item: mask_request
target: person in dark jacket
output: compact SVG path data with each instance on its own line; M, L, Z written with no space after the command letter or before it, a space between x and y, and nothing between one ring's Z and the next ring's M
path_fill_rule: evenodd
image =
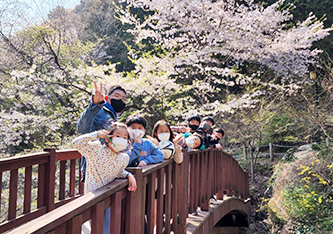
M108 129L112 124L118 120L118 115L123 111L125 107L127 102L126 91L122 87L118 85L112 86L108 89L107 96L104 96L102 82L98 89L96 81L94 81L94 87L95 89L93 93L92 98L86 110L82 114L77 124L77 129L79 133L84 134L104 129ZM86 163L84 156L82 156L81 161L81 167L82 183L85 179Z
M205 147L206 148L211 148L222 149L222 145L219 143L221 139L224 135L224 132L222 128L215 128L213 131L212 135L208 134L207 136L206 134Z

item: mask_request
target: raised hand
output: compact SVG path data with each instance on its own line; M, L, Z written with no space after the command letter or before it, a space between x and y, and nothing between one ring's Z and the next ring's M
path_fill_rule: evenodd
M179 142L182 138L183 134L177 134L175 138L174 137L173 142L175 146L178 145Z
M146 136L148 140L149 140L157 146L159 143L157 139L151 136L147 135Z
M103 87L101 82L100 85L99 90L97 87L97 83L95 80L94 82L94 87L93 98L93 102L94 104L98 104L104 101Z
M142 144L142 140L140 134L138 133L139 134L133 133L134 138L133 141L137 143Z

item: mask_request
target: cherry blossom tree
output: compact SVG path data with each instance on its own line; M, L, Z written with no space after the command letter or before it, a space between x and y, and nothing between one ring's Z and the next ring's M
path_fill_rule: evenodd
M266 7L251 0L241 1L230 0L226 1L196 0L190 1L158 0L127 0L128 7L119 10L120 19L125 23L133 26L129 31L134 35L137 43L144 44L147 40L166 50L173 59L173 69L176 73L176 83L183 84L182 88L189 94L183 101L181 116L185 116L193 110L202 115L210 114L217 117L223 117L223 113L231 113L240 108L254 108L262 95L271 95L286 96L294 94L302 88L302 84L310 82L307 75L309 66L316 66L316 57L321 51L311 47L314 41L318 41L328 35L332 28L324 28L323 23L312 14L305 20L292 25L289 20L293 19L288 7L283 8L283 0L278 1ZM130 13L132 8L141 8L148 12L144 20ZM238 88L242 90L238 95L229 95L229 90ZM248 89L249 85L258 87ZM254 71L252 67L258 68Z
M293 17L287 9L281 9L282 0L265 8L249 0L240 2L230 0L222 1L195 0L191 1L155 0L149 1L144 0L132 1L128 0L128 8L117 8L121 22L128 25L141 51L128 47L129 56L136 69L118 74L115 69L116 64L98 65L92 59L105 56L103 38L99 38L93 43L88 40L84 42L79 39L84 26L73 12L60 7L53 10L43 22L19 27L9 24L10 16L17 13L9 5L0 12L0 61L1 90L0 95L2 132L0 136L2 142L0 147L3 152L15 153L11 149L32 144L43 146L48 142L53 145L66 141L66 137L75 133L75 125L80 113L87 107L92 88L92 81L96 80L103 83L105 87L114 84L122 85L127 91L130 101L120 121L132 112L143 112L152 122L164 117L173 124L180 123L190 114L213 115L216 119L225 117L225 113L234 114L238 109L255 111L259 106L264 109L261 99L271 96L273 101L280 102L285 96L294 95L310 82L307 77L309 65L316 66L315 57L320 51L311 47L313 42L325 37L332 28L324 29L323 24L312 15L303 22L291 26L289 20ZM147 14L138 18L130 12L133 7L143 9ZM22 18L16 22L24 22ZM148 52L144 46L149 46ZM33 142L45 142L39 144Z
M84 65L89 60L90 54L94 52L95 44L82 42L77 38L76 22L72 20L73 14L60 7L54 10L44 22L36 25L27 24L25 28L20 30L19 25L7 25L8 21L2 17L0 31L0 48L1 52L0 59L0 68L1 88L0 92L1 114L0 118L1 126L1 152L15 154L17 149L41 146L52 146L64 140L65 136L75 131L75 122L78 117L78 111L81 106L76 100L85 93L90 93L84 86L92 81L87 77L72 76L72 71ZM6 17L11 15L11 4L0 12ZM24 19L17 18L17 22Z
M196 64L204 75L212 74L223 75L224 70L217 66L229 58L240 63L244 61L251 61L264 64L279 74L288 78L297 76L302 77L307 71L307 64L314 64L314 58L320 51L311 48L312 42L326 37L331 28L324 29L322 22L316 20L314 15L310 15L306 20L288 28L286 23L293 17L287 9L277 9L284 1L279 1L265 8L248 0L240 2L232 0L228 1L213 1L209 0L191 1L176 1L172 0L154 1L143 0L135 1L128 0L129 6L144 8L156 13L148 17L142 23L131 14L128 9L120 11L122 21L135 26L131 31L136 37L137 43L147 38L153 38L156 43L160 44L165 48L174 49L174 53L178 59L177 64ZM223 56L224 60L218 60L216 56Z

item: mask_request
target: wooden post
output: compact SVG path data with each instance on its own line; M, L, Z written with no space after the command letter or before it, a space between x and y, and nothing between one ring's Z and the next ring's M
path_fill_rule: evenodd
M274 161L273 148L272 143L269 143L269 147L270 159L272 161Z
M243 151L244 159L247 160L248 159L247 155L247 151L246 144L243 144Z

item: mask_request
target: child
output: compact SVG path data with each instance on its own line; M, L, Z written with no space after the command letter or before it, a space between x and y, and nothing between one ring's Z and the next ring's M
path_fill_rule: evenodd
M204 138L206 136L208 132L212 127L214 124L214 119L212 117L208 116L207 116L205 117L204 117L202 122L198 129L197 128L196 132L201 134Z
M116 178L128 178L129 182L128 191L136 191L136 180L132 174L124 170L128 164L129 158L128 154L123 152L128 146L129 135L126 126L120 123L114 123L111 130L103 130L82 135L73 140L73 145L81 154L85 155L87 162L87 171L85 185L85 193L93 191L112 181ZM106 143L105 146L98 140L100 138L104 138Z
M213 131L212 135L209 135L209 133L206 137L205 146L205 148L211 148L222 149L222 145L218 143L224 135L224 132L222 128L215 128Z
M145 129L147 122L145 118L141 116L137 115L130 115L126 120L126 124L128 128L130 136L133 142L132 148L131 149L129 166L137 166L142 167L151 164L163 162L164 158L163 153L158 149L156 145L146 138L141 138L145 135L146 131Z
M204 117L202 122L198 129L197 128L196 133L198 133L203 137L204 141L204 145L205 147L208 143L207 142L207 135L208 135L210 130L214 124L214 119L212 117L208 116Z
M189 150L199 149L203 150L204 148L204 141L202 136L201 135L197 133L191 134L185 133L187 134L178 134L175 139L174 142L174 143L179 145L183 148L187 148Z
M155 123L152 133L152 136L147 136L148 139L152 142L158 147L159 147L159 142L164 141L168 141L173 142L173 134L169 124L164 120L160 120ZM175 144L173 143L175 147L175 153L173 157L174 161L179 164L180 163L183 161L183 156L181 150L182 148L177 144Z
M198 128L200 124L201 119L200 118L198 115L193 115L189 117L188 116L187 122L187 126L189 127L183 126L172 126L171 128L173 132L178 133L195 133Z
M196 131L200 124L201 120L199 116L198 115L194 115L189 117L188 116L187 122L189 123L187 123L190 129L190 132L193 133Z
M73 140L73 144L80 154L85 155L87 163L85 185L85 193L92 192L114 180L116 178L128 178L129 183L128 190L131 191L135 191L137 187L136 181L133 175L125 170L124 170L128 164L129 160L129 155L123 152L128 146L129 134L125 125L120 123L113 123L110 130L103 130L82 135ZM105 210L104 221L104 229L103 233L105 234L109 233L110 217L110 210L109 208ZM105 139L105 144L100 142L99 138Z
M155 124L152 131L152 136L148 136L147 134L147 138L157 146L158 146L159 142L164 141L173 141L173 134L171 134L171 129L168 123L164 120L160 120L155 123Z

